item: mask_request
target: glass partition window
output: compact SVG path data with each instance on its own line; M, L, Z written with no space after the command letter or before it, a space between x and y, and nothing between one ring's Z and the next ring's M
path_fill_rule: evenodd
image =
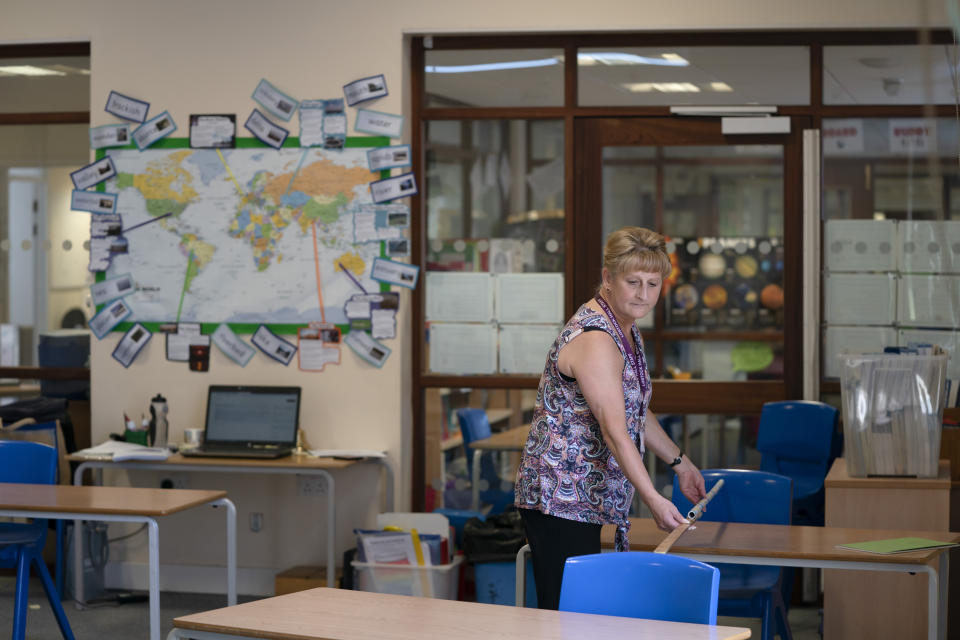
M825 46L823 50L823 104L828 105L887 105L954 104L957 100L957 85L958 49L956 45L858 45L854 46Z
M462 375L489 374L540 374L546 353L564 319L564 240L563 121L543 120L460 120L426 122L427 156L425 190L427 239L425 285L425 317L428 325L426 369L432 373Z
M426 50L425 55L425 107L510 107L563 106L564 57L562 49L493 49L489 50Z
M20 58L0 58L0 113L21 113L87 111L90 107L90 58L86 56L69 56L65 57Z
M742 145L730 146L604 147L603 152L603 235L628 224L655 228L668 237L668 248L674 268L664 287L660 309L654 318L644 319L648 361L656 374L669 377L717 380L747 380L753 374L782 379L784 249L783 244L783 154L781 146ZM733 336L732 340L716 340L716 331Z
M536 389L509 389L429 388L424 390L426 449L425 482L425 509L429 511L438 507L471 509L472 490L461 430L457 414L460 409L483 409L494 433L516 428L523 429L530 423L536 398ZM519 461L519 451L492 451L484 454L494 458L495 476L487 473L487 477L481 475L479 487L483 492L492 489L511 494Z
M948 377L960 379L960 172L957 167L958 127L955 119L877 118L873 119L824 119L823 124L823 358L823 375L828 378L840 377L840 352L879 352L888 346L908 346L921 343L938 344L950 353Z
M728 105L810 105L809 84L809 48L804 46L760 47L723 47L672 47L666 48L634 47L582 48L578 50L578 105L583 106Z

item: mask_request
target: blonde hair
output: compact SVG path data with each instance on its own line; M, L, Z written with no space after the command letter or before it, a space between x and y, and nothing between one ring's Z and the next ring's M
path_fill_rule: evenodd
M611 233L607 238L604 249L603 265L613 276L630 271L643 271L651 273L660 273L664 279L671 273L672 267L666 248L666 242L663 236L646 228L635 227L624 227Z

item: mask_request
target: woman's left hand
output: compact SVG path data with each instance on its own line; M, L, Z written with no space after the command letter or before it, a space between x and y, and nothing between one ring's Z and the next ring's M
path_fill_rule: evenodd
M703 477L698 469L689 459L684 458L680 465L676 466L676 472L678 476L678 482L681 492L693 505L706 497L705 484Z

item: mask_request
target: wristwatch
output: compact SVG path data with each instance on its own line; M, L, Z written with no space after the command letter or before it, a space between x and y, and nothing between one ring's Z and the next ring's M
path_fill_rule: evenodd
M681 451L669 464L670 467L675 467L681 463L682 462L683 452Z

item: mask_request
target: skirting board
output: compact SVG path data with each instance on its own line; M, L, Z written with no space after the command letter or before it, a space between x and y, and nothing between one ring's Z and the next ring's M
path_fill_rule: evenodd
M192 593L226 594L226 567L220 566L161 564L160 577L160 591L168 591ZM107 589L147 591L148 587L149 565L145 563L127 562L110 563L105 566L104 578ZM259 596L273 596L275 587L275 576L286 569L237 567L237 593L242 595Z

